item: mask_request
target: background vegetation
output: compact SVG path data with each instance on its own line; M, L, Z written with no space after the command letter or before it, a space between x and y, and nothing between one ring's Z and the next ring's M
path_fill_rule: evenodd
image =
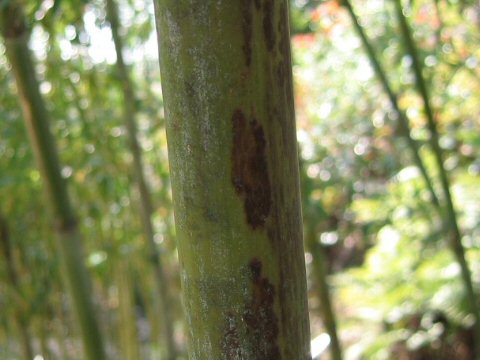
M302 177L307 266L314 354L329 358L324 348L337 332L344 359L473 359L477 304L472 304L451 221L457 220L474 291L480 286L480 69L480 6L470 0L417 0L403 3L403 13L392 0L356 0L351 2L292 0L291 15L297 121ZM23 1L40 89L52 118L52 129L60 154L62 176L66 179L83 238L87 266L93 280L93 294L109 358L160 358L167 351L163 341L162 304L158 296L156 271L151 267L152 251L145 243L141 193L133 184L139 181L124 114L124 76L119 69L105 2L96 0ZM52 222L42 194L42 183L27 137L14 80L4 47L0 45L0 226L1 239L0 284L0 359L18 359L30 349L35 359L83 359L77 327L60 278L60 260L54 246ZM123 55L132 84L138 139L143 155L143 170L152 198L153 241L160 256L171 299L169 306L174 340L181 355L185 353L177 256L175 244L164 121L152 3L138 0L120 0L119 4L119 33L124 42ZM455 213L450 212L441 171L446 173ZM408 22L414 44L413 53L402 27L402 18ZM324 296L328 287L333 311L329 317ZM420 79L424 81L430 113L426 109ZM426 171L430 185L419 167L419 158ZM438 134L432 133L431 119ZM386 74L381 80L378 68Z

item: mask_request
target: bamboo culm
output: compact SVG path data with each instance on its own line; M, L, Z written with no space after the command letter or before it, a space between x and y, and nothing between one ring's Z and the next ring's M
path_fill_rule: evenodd
M181 268L189 354L190 360L231 359L257 360L264 359L304 360L310 358L310 341L300 202L298 160L294 116L288 11L288 1L228 0L192 2L188 0L158 0L154 2L159 46L176 230Z
M168 286L162 259L156 245L154 238L154 232L152 220L153 207L151 199L151 194L144 175L143 161L141 148L137 136L137 127L135 121L135 115L136 111L134 91L128 70L123 57L123 41L119 33L120 24L118 14L118 10L114 0L106 0L107 16L110 23L117 56L117 68L122 86L124 105L123 113L128 134L133 160L133 169L136 184L140 198L140 207L143 227L150 258L155 273L157 290L160 306L162 335L166 351L165 358L168 360L173 360L177 358L177 351L174 336L172 308Z
M416 140L413 139L410 133L410 127L408 118L403 110L401 110L398 104L398 97L393 90L389 82L386 74L376 55L373 47L364 30L360 24L352 6L349 0L342 0L343 5L345 6L350 16L355 29L357 32L361 40L374 71L382 85L397 116L398 122L412 154L414 162L421 174L428 190L430 194L430 198L433 205L438 214L443 218L443 213L442 208L431 179L424 164L419 152L419 145Z
M5 42L6 54L12 68L26 125L37 164L41 174L55 225L57 245L62 265L62 274L73 305L73 309L79 326L84 348L85 358L89 360L103 360L105 356L102 339L91 296L91 286L90 279L83 261L83 252L80 234L78 230L77 222L64 179L61 175L59 158L54 139L49 127L49 115L39 91L39 86L35 73L35 69L28 43L29 34L25 24L25 19L19 2L8 1L1 10L0 26Z
M477 296L474 289L470 270L465 255L465 250L462 244L462 237L450 189L450 185L447 172L444 165L443 158L443 151L440 146L439 139L439 134L426 83L422 73L422 64L419 59L418 53L411 32L410 27L404 14L401 0L394 0L396 13L397 17L404 41L406 50L412 61L412 67L415 77L415 84L418 92L423 100L424 110L427 121L427 125L430 132L430 143L439 173L441 184L446 205L446 212L445 221L448 226L450 231L449 244L461 269L461 276L465 289L471 312L475 318L476 356L480 356L480 309L477 302Z
M6 275L10 292L20 292L20 285L18 280L18 276L11 242L9 228L6 220L0 212L0 252L2 255L5 265L7 274ZM14 314L15 322L18 329L24 359L29 360L33 359L33 354L32 341L25 315L17 302L12 301L12 304L15 303Z

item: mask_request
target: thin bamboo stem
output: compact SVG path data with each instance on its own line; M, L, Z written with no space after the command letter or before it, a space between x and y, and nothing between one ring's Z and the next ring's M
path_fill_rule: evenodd
M413 156L414 163L419 170L423 178L430 195L431 202L441 218L443 215L442 209L431 179L420 155L418 142L412 138L410 131L410 127L408 118L404 111L401 110L398 103L398 97L391 87L386 74L382 66L375 53L374 49L363 28L360 24L352 6L349 0L343 0L343 3L347 10L352 20L354 26L360 38L372 66L387 95L392 107L397 115L397 119L411 152Z
M23 12L18 2L8 1L1 10L0 25L5 42L7 57L12 67L12 71L15 78L20 100L23 110L25 123L28 131L35 158L44 182L47 198L51 206L56 227L57 245L61 258L63 268L62 272L73 304L74 312L79 323L85 352L85 358L89 360L100 360L105 359L102 340L91 297L91 288L90 279L83 261L83 250L74 212L67 190L66 184L61 175L59 159L54 139L49 127L49 115L39 91L39 86L35 73L35 69L28 44L28 32L26 28Z
M419 59L418 52L408 23L403 11L401 0L394 0L397 17L401 30L407 52L412 61L412 67L415 77L415 85L423 101L425 114L427 121L427 125L430 132L430 143L434 156L438 170L446 206L446 214L445 221L448 225L450 231L449 244L461 269L461 276L465 289L471 312L475 318L475 330L478 348L480 345L480 310L478 305L470 270L465 255L465 250L462 244L462 237L460 229L458 225L457 215L450 190L450 185L447 172L443 162L443 152L439 144L439 134L434 116L426 83L422 73L422 64ZM480 356L477 349L477 356Z
M7 276L7 280L11 292L18 292L20 287L11 244L8 225L6 220L0 213L0 251L5 262ZM17 326L20 339L22 352L25 360L29 360L33 359L33 354L32 341L26 320L20 308L19 308L17 303L14 312L15 322Z
M122 357L129 360L140 360L140 350L136 325L136 319L134 299L134 295L132 285L132 276L130 262L128 259L120 258L116 266L115 274L118 291L119 305L118 309L119 315L119 335Z
M333 309L330 291L327 278L328 277L326 264L327 260L325 254L325 250L322 244L317 241L316 236L315 227L311 224L309 219L307 219L305 238L306 245L308 250L312 255L312 259L314 274L316 281L316 285L318 288L318 293L320 304L323 323L330 338L330 355L332 360L340 360L343 358L342 351L338 335L336 317Z
M134 174L139 195L142 221L150 258L156 277L156 282L161 310L162 332L163 339L166 349L165 357L169 360L173 360L177 358L177 351L174 338L173 319L171 308L169 290L162 259L154 240L154 231L152 221L153 206L152 204L150 190L145 179L142 155L142 151L137 136L137 127L135 121L135 115L136 111L134 91L131 79L123 57L123 40L119 33L120 24L119 20L117 7L114 0L106 0L107 16L110 23L117 56L117 67L122 85L124 109L124 117L127 129L133 161Z

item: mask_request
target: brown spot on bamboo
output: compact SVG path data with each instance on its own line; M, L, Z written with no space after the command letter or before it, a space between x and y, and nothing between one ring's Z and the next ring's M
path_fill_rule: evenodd
M243 358L242 353L238 331L238 326L237 322L233 313L230 312L226 314L225 319L226 322L223 336L222 345L222 360L239 360Z
M251 66L252 54L252 36L253 32L252 28L253 16L251 4L251 0L244 0L241 2L242 10L242 22L243 40L243 44L242 48L245 58L245 62L247 67Z
M282 88L283 88L285 84L285 66L283 61L279 61L277 65L276 66L276 76L277 82L281 89Z
M284 10L286 9L282 9L277 25L277 29L280 36L280 40L278 44L278 51L283 55L281 56L286 56L289 51L289 46L288 41L290 40L289 35L288 20L287 11Z
M257 360L281 360L282 356L278 344L279 329L274 307L275 295L275 290L274 286L267 277L262 277L262 262L255 258L249 264L250 275L253 287L251 301L246 304L246 308L243 315L243 319L246 325L246 335L248 340L251 345L252 354L252 359Z
M14 1L10 4L6 1L5 4L0 5L0 7L6 7L6 9L2 9L6 14L0 14L5 18L1 20L3 20L4 24L0 24L0 29L1 29L6 40L14 40L23 36L27 36L27 29L24 21L24 17L19 5L16 5Z
M57 221L54 225L56 230L60 233L69 233L74 231L77 227L77 220L74 218L70 218L68 219L64 219Z
M288 104L293 104L293 83L291 71L292 66L290 50L290 35L289 30L288 11L288 7L281 8L279 19L277 24L277 28L280 39L278 42L278 52L280 53L282 61L279 64L279 66L283 65L283 71L277 69L277 77L281 71L283 73L283 83L285 86L286 95Z
M262 127L254 117L249 122L245 115L241 110L237 109L232 116L233 136L232 159L232 180L236 193L243 198L244 206L244 210L248 224L254 229L258 228L264 225L266 220L269 215L271 207L271 190L265 154L266 142L264 132Z
M268 51L273 51L274 47L275 47L276 37L273 21L275 8L274 4L274 0L265 0L263 3L263 28L264 36Z

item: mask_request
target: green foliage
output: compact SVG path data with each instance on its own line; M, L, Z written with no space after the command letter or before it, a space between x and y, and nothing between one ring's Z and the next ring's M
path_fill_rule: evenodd
M294 35L297 114L306 186L305 213L313 217L320 234L319 239L328 251L330 269L336 273L331 280L340 303L338 307L340 334L358 331L360 335L349 341L354 343L347 351L347 358L390 359L401 344L405 344L410 354L437 346L439 342L455 347L453 338L473 325L460 277L460 270L449 250L443 226L429 200L429 195L418 170L414 167L383 90L379 87L345 11L333 2L326 2L304 12L310 20L312 12L321 14L315 25L309 24L310 34ZM415 37L436 111L436 119L441 132L441 146L447 155L445 165L451 176L453 193L464 235L463 239L476 288L479 280L478 255L478 185L478 122L470 119L478 116L479 94L478 73L468 69L478 58L478 24L469 15L473 9L446 2L415 1L406 11L415 31ZM435 182L435 190L441 190L431 149L427 145L429 134L425 127L422 105L415 91L407 57L402 49L392 8L388 2L352 1L353 5L400 100L400 105L410 118L413 136L421 145L420 154ZM449 325L442 335L431 335L426 328L410 326L410 320L423 317L437 311L445 316ZM333 230L336 235L336 242L324 241ZM359 253L364 255L364 260L358 260Z

